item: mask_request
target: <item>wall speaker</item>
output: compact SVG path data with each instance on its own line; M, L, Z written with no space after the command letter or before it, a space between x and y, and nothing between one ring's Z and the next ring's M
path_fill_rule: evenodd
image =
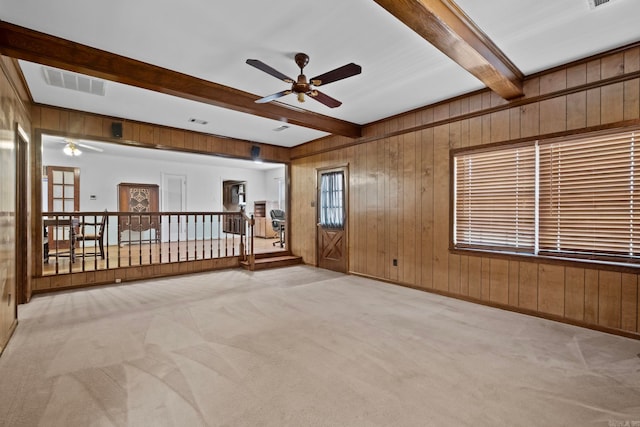
M252 146L251 151L251 158L255 160L260 158L260 147L258 146Z
M112 133L112 137L117 138L122 138L123 134L123 127L121 122L113 122L111 127Z

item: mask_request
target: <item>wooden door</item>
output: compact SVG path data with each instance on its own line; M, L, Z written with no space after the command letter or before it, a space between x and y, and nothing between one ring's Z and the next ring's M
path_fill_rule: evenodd
M48 211L57 213L66 212L70 213L79 211L79 183L80 168L53 166L47 166L48 192ZM70 234L71 230L69 226L62 226L58 227L48 227L47 231L49 243L49 248L65 249L69 249ZM71 217L59 216L60 219Z
M345 273L348 271L347 218L348 218L347 193L348 172L347 167L318 170L317 218L317 263L319 267Z

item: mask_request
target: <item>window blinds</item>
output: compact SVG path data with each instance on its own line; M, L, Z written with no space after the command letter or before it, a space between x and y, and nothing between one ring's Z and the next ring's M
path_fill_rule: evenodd
M625 132L615 134L540 145L540 252L622 256L627 257L638 256L640 251L640 189L636 167L636 154L637 133Z
M533 252L535 235L535 161L536 153L534 144L530 145L469 153L456 156L454 168L454 183L455 187L454 214L454 244L458 247L484 247Z

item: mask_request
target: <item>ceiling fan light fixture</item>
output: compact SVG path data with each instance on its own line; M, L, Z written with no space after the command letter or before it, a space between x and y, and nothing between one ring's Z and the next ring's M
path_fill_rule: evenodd
M82 152L74 143L70 142L68 143L67 143L63 149L64 154L68 155L69 156L78 156L82 154Z
M305 101L304 95L305 94L301 92L297 94L298 99L299 103L300 101L301 103Z

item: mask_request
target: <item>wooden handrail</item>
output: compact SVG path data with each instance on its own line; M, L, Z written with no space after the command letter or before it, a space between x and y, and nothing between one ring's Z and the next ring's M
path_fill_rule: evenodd
M165 211L141 212L103 211L43 212L40 220L45 232L51 232L48 237L50 245L43 245L41 254L43 262L48 263L50 255L55 259L55 275L66 273L58 268L59 258L66 255L69 259L69 267L67 273L78 272L93 271L125 267L192 261L233 256L239 256L240 260L249 262L252 269L255 262L254 233L255 219L244 212ZM84 239L79 243L74 238L80 231L78 224L88 222L98 223L97 219L105 216L111 220L105 220L105 228L98 238ZM110 254L102 249L109 246L109 238L115 246L114 238L117 234L117 253ZM42 262L38 262L36 275L42 274ZM62 251L66 246L70 246L66 253ZM81 263L72 265L80 257ZM89 239L88 246L85 252L85 244Z

